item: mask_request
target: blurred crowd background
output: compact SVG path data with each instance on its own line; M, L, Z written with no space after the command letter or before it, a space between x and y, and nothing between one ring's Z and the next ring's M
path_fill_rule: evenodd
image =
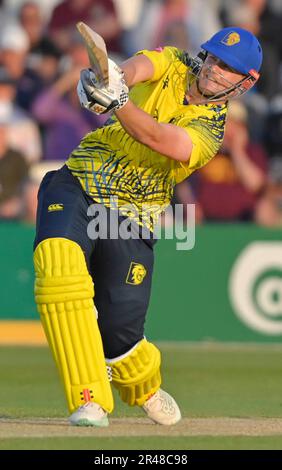
M230 102L224 142L218 154L207 166L176 187L174 202L196 203L197 223L218 222L239 222L252 221L257 224L270 227L282 227L282 0L32 0L1 0L0 5L0 220L19 220L31 223L35 222L37 190L45 172L60 167L73 149L87 132L103 125L108 116L97 116L81 109L76 94L76 87L81 69L89 66L87 53L75 26L78 21L84 21L104 37L110 56L119 63L141 49L153 49L159 46L172 45L187 50L194 56L199 52L201 44L219 29L226 26L240 26L253 32L261 41L264 53L262 76L257 86L240 100Z

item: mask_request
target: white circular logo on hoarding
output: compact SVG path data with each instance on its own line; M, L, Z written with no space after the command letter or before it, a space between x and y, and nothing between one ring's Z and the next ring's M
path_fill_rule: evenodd
M235 312L243 322L253 329L262 333L270 335L282 335L282 242L275 241L271 242L254 242L247 246L240 254L236 260L230 274L229 285L229 292L231 303Z

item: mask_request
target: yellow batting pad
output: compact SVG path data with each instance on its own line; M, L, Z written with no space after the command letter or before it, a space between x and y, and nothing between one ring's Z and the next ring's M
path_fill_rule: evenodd
M122 400L128 404L142 406L149 396L154 393L160 388L161 382L160 366L161 362L161 357L160 352L153 344L144 339L127 355L122 356L119 361L119 358L108 361L108 365L112 368L112 383L118 390Z
M37 247L34 254L34 262L36 275L35 286L35 299L48 342L53 354L63 380L69 409L72 412L87 401L94 401L102 406L108 412L113 411L113 400L111 388L108 379L102 343L96 317L97 313L93 302L94 292L92 279L88 272L83 252L77 243L63 238L51 238L41 242Z

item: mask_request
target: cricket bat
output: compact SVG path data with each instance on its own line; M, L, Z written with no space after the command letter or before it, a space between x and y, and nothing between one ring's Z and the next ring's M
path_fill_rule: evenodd
M106 46L103 38L83 22L80 22L76 25L79 32L83 38L86 46L89 58L91 68L94 72L101 87L107 87L109 83L108 57Z

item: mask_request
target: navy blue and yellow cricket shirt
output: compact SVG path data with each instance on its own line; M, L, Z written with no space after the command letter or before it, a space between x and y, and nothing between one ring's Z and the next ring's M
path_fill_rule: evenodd
M151 80L135 85L130 92L130 98L137 106L155 118L158 122L175 124L186 130L193 142L193 150L188 163L173 160L134 140L123 128L116 117L111 118L103 127L87 134L80 144L72 153L66 163L72 174L78 178L85 192L96 202L101 203L110 208L116 209L112 202L113 197L118 198L118 206L125 215L129 213L136 222L152 230L160 214L170 203L174 186L189 176L192 172L206 164L217 153L223 138L227 106L214 104L202 105L190 105L185 102L185 93L187 89L187 67L184 52L174 47L166 47L159 51L140 51L152 61L154 68L154 74Z

